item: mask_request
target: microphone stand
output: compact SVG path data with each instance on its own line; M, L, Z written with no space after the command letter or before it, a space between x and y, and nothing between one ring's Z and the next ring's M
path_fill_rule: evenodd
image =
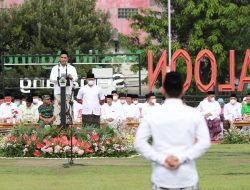
M73 157L73 139L72 141L73 135L73 117L72 119L73 113L73 100L74 90L72 87L72 91L70 96L69 105L68 111L66 113L66 117L68 118L70 129L70 140L71 138L70 143L71 148L70 151L70 156L69 165L73 165L74 164Z
M73 89L71 95L69 102L69 106L67 110L66 106L66 86L70 86L68 84L68 79L63 77L60 78L58 78L58 82L60 86L61 90L61 110L60 114L61 120L61 124L60 124L62 128L66 130L67 124L66 125L67 121L66 123L67 117L69 121L69 125L71 126L71 131L70 135L71 141L70 139L71 149L71 154L69 164L72 165L73 165L73 145L72 138L73 134L72 127L72 119L70 111L72 110L71 107Z
M71 145L70 154L70 159L67 164L63 164L63 167L68 168L70 166L86 166L83 164L75 164L73 158L73 130L73 102L74 88L72 88L72 90L69 102L69 108L66 113L66 117L68 118L70 130L70 147Z

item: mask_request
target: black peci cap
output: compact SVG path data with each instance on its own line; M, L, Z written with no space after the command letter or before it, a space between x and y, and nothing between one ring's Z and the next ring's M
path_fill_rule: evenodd
M208 91L208 93L206 94L211 95L215 95L215 91Z
M95 78L94 74L90 73L88 73L86 78Z
M113 99L113 95L107 95L106 98L108 98Z

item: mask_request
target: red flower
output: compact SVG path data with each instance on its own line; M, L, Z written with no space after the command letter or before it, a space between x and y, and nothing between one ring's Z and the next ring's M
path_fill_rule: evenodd
M86 153L90 153L94 152L91 148L90 150L91 144L86 144L85 149L84 149Z
M77 141L76 146L79 147L81 146L81 142L79 141Z
M31 145L31 141L29 139L27 142L27 145Z
M106 139L105 143L108 144L112 143L111 142L111 140L110 139Z
M37 142L36 145L37 148L39 149L43 148L44 145L39 142Z
M22 138L24 141L27 141L27 136L25 135L23 135Z
M10 139L12 141L16 141L16 136L11 136Z
M59 137L56 137L52 139L53 144L57 144L59 140Z
M99 139L99 135L90 135L90 139L93 141L98 141Z
M32 136L31 134L31 139L32 141L36 141L36 137L37 138L35 134L33 134Z
M90 133L90 140L94 141L94 135L91 135Z
M35 150L33 153L34 156L36 157L40 156L41 153L39 152L41 151Z
M60 144L64 146L70 145L69 144L68 140L66 136L63 136L60 140Z
M93 153L94 151L88 148L86 148L85 151L87 153Z
M46 147L48 147L52 144L51 143L49 140L45 139L42 141L44 142Z
M86 142L84 141L82 141L80 145L81 148L85 146Z
M78 142L76 138L74 137L72 137L72 143L75 147L78 143ZM70 142L71 144L71 139L69 140Z

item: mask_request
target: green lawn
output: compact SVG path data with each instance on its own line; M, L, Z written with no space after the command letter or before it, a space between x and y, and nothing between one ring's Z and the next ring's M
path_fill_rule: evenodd
M75 160L76 165L72 167L66 168L62 165L68 160L54 160L32 159L0 159L0 189L5 190L81 190L141 190L150 189L150 176L151 168L149 162L140 157L133 158L102 158ZM250 145L213 145L209 152L205 156L198 160L198 168L200 176L200 184L202 190L250 190Z

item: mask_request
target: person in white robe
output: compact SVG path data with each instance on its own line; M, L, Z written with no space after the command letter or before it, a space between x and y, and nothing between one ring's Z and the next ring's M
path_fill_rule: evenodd
M106 102L105 104L101 106L101 121L108 124L111 128L115 128L117 123L118 123L121 116L119 112L119 110L117 106L113 104L113 96L111 95L107 95L106 98Z
M242 108L241 102L240 104L237 100L237 97L235 93L232 93L230 97L230 99L229 103L225 104L224 109L224 119L229 121L231 123L235 121L236 120L241 120L242 118L241 110Z
M13 122L15 123L17 119L18 121L19 115L19 110L17 106L12 101L12 97L9 95L8 95L4 97L4 100L5 102L1 104L0 109L0 119L4 121L3 122L11 123Z
M27 97L25 103L26 101L25 105L20 105L20 120L21 122L30 123L37 123L39 119L39 114L37 106L33 104L33 97L31 96L29 96Z
M132 97L133 104L135 105L137 112L139 112L139 117L138 115L139 118L139 122L143 117L142 112L143 106L144 104L139 102L139 96L136 94L135 93Z
M142 111L142 115L144 119L147 115L149 115L151 111L155 109L157 107L161 105L157 103L157 100L155 95L152 91L151 93L146 94L146 101L143 106Z
M213 91L209 91L207 97L202 101L200 103L197 108L197 109L204 117L207 123L209 130L210 134L210 138L213 140L218 140L220 134L222 130L220 124L220 119L221 107L218 101L215 100L215 92Z
M126 105L124 107L124 120L128 122L135 121L137 121L139 118L139 110L137 110L137 107L133 104L132 100L132 96L131 94L127 94L126 99Z

